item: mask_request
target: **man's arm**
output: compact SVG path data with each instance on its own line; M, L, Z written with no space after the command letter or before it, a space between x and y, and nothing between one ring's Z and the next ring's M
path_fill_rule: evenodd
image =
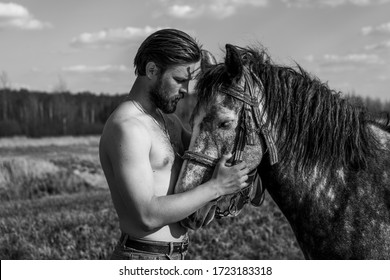
M208 202L222 195L233 192L245 186L246 175L248 171L244 165L232 167L235 170L228 170L228 167L220 166L220 172L214 178L198 187L183 193L165 196L156 196L154 190L153 171L149 159L149 154L151 147L151 141L149 133L145 127L136 120L131 120L121 124L115 124L112 128L111 135L115 135L108 150L110 160L113 166L115 181L115 186L119 191L124 201L128 201L128 210L136 212L137 221L141 227L146 231L150 231L172 223L178 222L191 214L203 206Z

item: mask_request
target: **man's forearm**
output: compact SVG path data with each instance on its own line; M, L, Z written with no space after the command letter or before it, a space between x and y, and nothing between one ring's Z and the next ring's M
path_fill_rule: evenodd
M219 197L218 193L213 185L215 180L211 180L193 189L182 193L165 196L154 197L151 201L150 209L147 220L150 228L155 229L170 224L175 223L185 218L204 206L210 201Z

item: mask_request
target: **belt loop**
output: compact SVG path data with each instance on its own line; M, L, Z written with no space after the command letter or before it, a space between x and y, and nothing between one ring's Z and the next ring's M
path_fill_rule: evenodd
M169 245L169 254L165 254L167 258L167 259L171 260L172 255L173 253L174 247L173 242L170 242Z
M172 256L174 248L173 242L170 242L169 245L170 249L169 254L169 256Z

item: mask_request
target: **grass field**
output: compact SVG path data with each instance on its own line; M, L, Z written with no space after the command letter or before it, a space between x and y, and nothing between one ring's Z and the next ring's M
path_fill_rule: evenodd
M65 137L37 139L17 138L0 139L0 259L108 259L120 233L117 219L98 159L98 137ZM191 244L188 259L299 259L303 258L289 225L268 194L264 203L260 208L248 207L237 217L213 221L208 227L198 231L190 231Z

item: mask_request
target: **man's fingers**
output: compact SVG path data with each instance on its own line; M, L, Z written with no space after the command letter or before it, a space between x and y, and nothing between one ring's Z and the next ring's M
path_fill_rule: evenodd
M224 166L225 166L226 162L232 157L232 154L230 153L226 154L224 154L221 159L219 163Z
M249 178L248 175L245 175L241 177L241 182L246 182L248 179Z
M250 172L249 168L246 167L244 168L240 170L239 170L238 174L241 176L243 176L249 174Z
M246 163L245 162L241 162L233 166L238 170L241 170L247 167Z

